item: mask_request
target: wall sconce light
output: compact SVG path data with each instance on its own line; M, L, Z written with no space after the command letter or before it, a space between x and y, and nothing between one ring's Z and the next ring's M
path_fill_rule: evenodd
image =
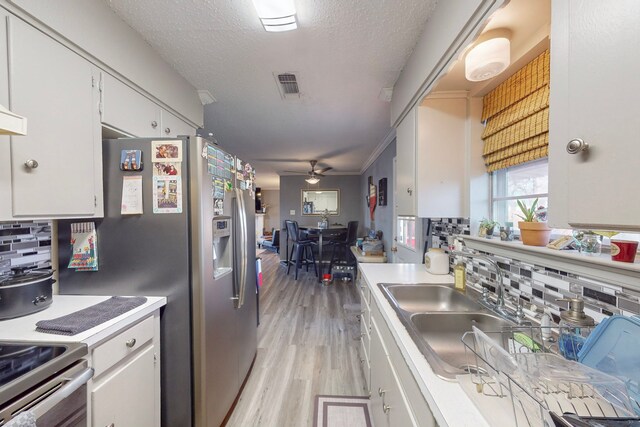
M498 75L506 69L510 64L510 41L508 37L501 36L486 39L473 47L467 54L465 58L465 76L467 80L476 82L487 80ZM487 33L490 38L492 36Z

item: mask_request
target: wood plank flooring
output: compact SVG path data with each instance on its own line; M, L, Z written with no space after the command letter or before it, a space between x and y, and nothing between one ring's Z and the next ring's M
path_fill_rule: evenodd
M261 289L260 306L260 325L258 329L258 348L255 366L227 425L232 427L283 426L312 426L315 395L364 395L364 378L359 356L359 342L360 325L352 306L359 302L357 288L353 282L341 282L328 286L318 283L313 272L300 271L298 282L294 280L294 270L287 277L285 268L280 266L278 256L272 253L262 253L264 285Z

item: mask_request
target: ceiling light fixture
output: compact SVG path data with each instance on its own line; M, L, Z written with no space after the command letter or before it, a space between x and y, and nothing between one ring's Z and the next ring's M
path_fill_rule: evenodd
M490 79L504 71L510 64L510 43L509 38L503 36L486 39L472 48L467 54L465 60L465 76L467 80L476 82Z
M313 176L306 179L304 180L308 183L314 185L312 184L316 184L320 181L318 177Z
M297 28L296 15L294 0L253 0L254 6L265 30L269 32L280 32L294 30Z

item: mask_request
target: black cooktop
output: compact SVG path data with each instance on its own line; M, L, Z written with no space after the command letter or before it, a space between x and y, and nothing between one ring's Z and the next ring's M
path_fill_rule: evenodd
M6 402L21 393L36 385L76 362L88 353L86 345L81 343L40 343L18 342L0 342L0 405Z

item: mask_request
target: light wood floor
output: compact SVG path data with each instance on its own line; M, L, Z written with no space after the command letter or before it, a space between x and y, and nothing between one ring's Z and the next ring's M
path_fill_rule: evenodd
M261 289L257 358L252 372L228 424L233 427L274 426L311 426L315 395L364 395L364 380L358 352L360 327L352 306L359 302L356 286L351 282L340 282L334 285L324 286L319 283L311 270L308 274L302 270L297 282L293 280L293 269L287 277L285 268L280 266L278 256L270 252L262 254L264 283Z

